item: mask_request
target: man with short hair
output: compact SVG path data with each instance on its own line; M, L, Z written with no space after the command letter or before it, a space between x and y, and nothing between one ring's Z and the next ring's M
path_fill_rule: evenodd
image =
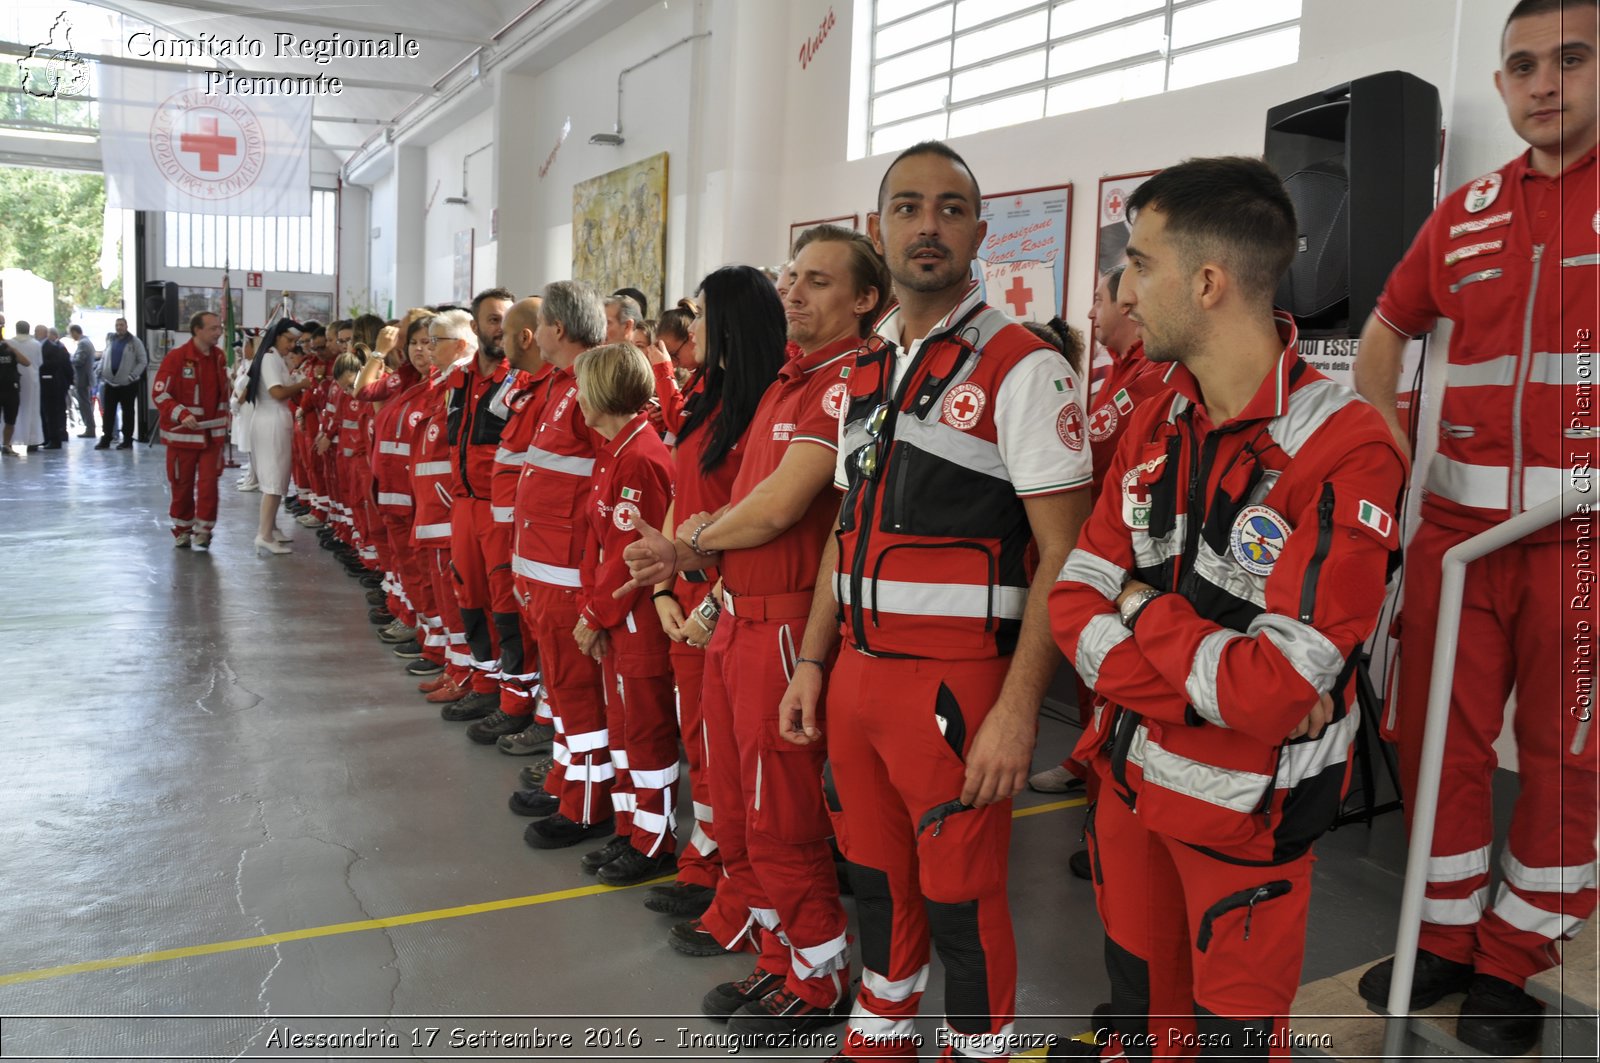
M93 390L96 353L93 343L87 337L79 324L69 325L69 335L74 345L72 353L72 364L77 405L84 429L79 438L92 438L96 436Z
M841 393L835 486L844 492L836 539L830 539L793 680L779 707L778 731L792 743L808 745L824 738L816 717L826 677L827 748L842 811L840 841L862 922L863 976L842 1054L846 1059L916 1056L914 1022L929 972L929 938L944 960L946 1021L939 1033L943 1058L1007 1058L1015 1009L1016 953L1006 891L1012 798L1026 781L1042 696L1061 660L1049 632L1044 596L1088 513L1089 454L1084 436L1083 384L1063 355L983 301L970 269L987 232L977 180L963 159L943 142L922 142L901 153L886 170L867 230L887 260L900 304L881 319ZM843 633L845 644L831 670L825 663ZM790 303L805 280L799 259ZM1030 542L1039 550L1036 570L1027 567Z
M1146 403L1135 415L1105 476L1106 490L1059 576L1049 606L1054 636L1099 698L1077 753L1099 777L1099 798L1088 836L1112 995L1113 1051L1140 1058L1198 1052L1200 1058L1267 1058L1287 1036L1286 1017L1300 982L1315 840L1338 815L1357 727L1354 669L1384 601L1387 572L1399 542L1395 517L1405 483L1407 463L1375 410L1298 358L1293 319L1273 314L1272 297L1293 256L1298 226L1283 184L1259 158L1190 159L1150 179L1128 200L1132 227L1121 286L1151 361L1166 365L1172 399Z
M208 551L217 517L218 497L217 485L222 469L231 389L224 352L216 344L222 332L222 321L216 313L201 310L189 320L190 340L168 352L159 367L153 388L153 398L167 453L166 469L171 493L170 510L175 547Z
M120 415L122 441L116 449L131 449L136 428L136 411L144 373L148 365L148 356L140 338L128 329L127 319L119 316L114 323L115 332L107 338L106 353L100 362L97 372L101 381L102 433L95 450L108 449L117 432Z
M1596 160L1600 33L1596 0L1521 0L1506 20L1495 82L1514 130L1530 150L1445 196L1389 279L1362 336L1354 373L1357 386L1404 441L1395 401L1405 344L1444 317L1453 320L1439 437L1423 486L1420 525L1408 546L1396 696L1384 719L1400 750L1402 794L1415 801L1445 554L1452 546L1568 491L1585 491L1600 457L1592 395L1600 299L1600 166ZM1416 1011L1465 989L1456 1036L1476 1050L1500 1057L1520 1056L1538 1043L1544 1008L1523 990L1527 979L1559 962L1559 941L1574 936L1595 907L1597 748L1590 721L1592 683L1576 693L1558 647L1584 646L1600 617L1577 562L1592 539L1593 515L1585 508L1495 551L1468 567L1440 788L1450 811L1435 824L1410 1005ZM1504 878L1489 902L1496 744L1512 689L1520 786L1501 863ZM1367 972L1358 987L1366 1000L1386 1005L1394 963L1387 959Z
M617 294L603 298L603 302L607 321L605 343L635 342L635 331L644 318L637 302L627 295Z

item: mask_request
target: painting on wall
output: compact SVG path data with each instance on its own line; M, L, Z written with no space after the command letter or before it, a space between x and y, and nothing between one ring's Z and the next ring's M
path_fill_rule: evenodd
M668 154L664 152L575 185L573 219L573 277L595 286L604 295L623 287L634 287L643 292L652 308L665 306L665 252Z

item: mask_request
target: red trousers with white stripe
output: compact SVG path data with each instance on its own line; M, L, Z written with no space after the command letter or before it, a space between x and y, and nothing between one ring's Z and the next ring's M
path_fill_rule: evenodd
M415 510L380 506L379 513L387 539L391 570L400 587L390 593L411 616L410 624L418 629L425 659L443 663L446 640L434 597L431 577L428 573L426 551L410 544L410 531L415 519ZM404 613L394 613L403 620L408 619Z
M1579 656L1600 628L1594 597L1574 582L1578 564L1574 544L1557 542L1513 544L1470 564L1467 574L1441 785L1441 811L1435 829L1419 947L1517 984L1561 961L1554 941L1574 936L1596 907L1596 795L1600 755L1592 725L1594 656ZM1407 550L1398 689L1385 713L1386 731L1399 745L1404 795L1414 796L1430 681L1444 552L1470 535L1424 522ZM1506 703L1514 687L1517 701L1513 719L1520 783L1502 863L1503 880L1491 906L1489 897L1494 741L1502 730Z
M701 700L707 652L684 643L673 643L668 652L677 690L678 726L688 766L695 822L691 836L681 848L678 863L677 879L681 883L715 888L721 877L722 862L715 838L714 813L706 767L706 738L702 715Z
M670 674L632 676L619 673L613 656L602 660L607 727L615 776L611 792L617 836L628 838L635 849L652 858L676 851L674 824L678 773L678 735L673 710L673 689Z
M1007 1059L1015 1008L1016 952L1006 893L1011 807L1009 800L978 809L959 805L966 775L964 756L999 692L1010 659L950 661L871 658L845 647L829 677L826 697L828 753L844 822L839 841L849 866L861 927L862 985L850 1020L848 1053L853 1059L905 1054L928 974L930 937L945 965L946 1042L967 1058Z
M1286 1044L1287 1016L1300 983L1313 862L1310 852L1279 866L1253 866L1214 858L1189 845L1148 830L1115 791L1102 757L1094 764L1102 782L1088 836L1097 907L1108 938L1105 951L1117 1034L1101 1054L1108 1059L1274 1058L1290 1059L1289 1048L1269 1047L1268 1033Z
M542 681L556 731L552 754L562 773L554 784L547 779L546 789L561 798L560 814L577 823L590 824L604 821L612 815L611 790L615 776L600 667L593 659L579 651L573 632L579 617L575 590L535 581L528 582L530 605L535 617Z
M756 924L762 925L760 967L786 977L787 989L816 1006L831 1006L847 991L849 979L845 913L840 903L829 840L832 832L820 781L826 752L818 746L796 747L777 735L777 705L788 685L805 619L755 621L723 613L708 649L701 698L710 784L724 874L713 905L702 918L703 927L730 950Z
M442 545L421 547L425 552L434 597L446 642L445 655L447 674L457 686L467 687L472 683L474 674L459 611L455 601L448 540L427 540Z
M214 445L193 449L167 445L166 470L172 497L169 513L172 520L174 537L192 532L210 534L215 526L218 508L218 482L223 466L223 448L220 440Z

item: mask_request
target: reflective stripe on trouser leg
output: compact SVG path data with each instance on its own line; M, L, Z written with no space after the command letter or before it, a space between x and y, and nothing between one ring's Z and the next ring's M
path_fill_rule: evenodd
M575 592L535 582L529 586L536 623L534 637L539 646L543 680L555 715L561 720L561 737L568 756L563 778L546 782L547 792L560 794L562 815L579 823L595 823L611 815L610 787L614 772L611 762L599 664L579 651L572 635L578 616Z
M494 611L490 615L499 645L499 655L501 710L509 715L526 716L531 710L531 700L528 681L524 676L524 642L519 613Z
M607 674L608 719L611 728L613 748L625 748L626 781L619 777L618 783L634 795L631 841L634 847L647 856L655 857L674 852L676 845L673 822L678 772L678 746L676 722L672 710L672 685L669 675L633 676L616 674L608 663Z
M718 849L705 763L707 755L705 731L702 720L701 697L705 666L705 651L674 642L669 648L669 658L677 691L675 707L682 744L688 766L688 778L695 819L689 837L679 851L677 879L679 883L715 888L721 876L721 855Z

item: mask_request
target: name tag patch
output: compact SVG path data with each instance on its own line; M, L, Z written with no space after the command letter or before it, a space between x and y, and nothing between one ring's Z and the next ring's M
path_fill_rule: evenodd
M1444 265L1451 266L1464 260L1482 255L1501 251L1504 246L1504 240L1493 240L1467 245L1448 252L1444 257Z

